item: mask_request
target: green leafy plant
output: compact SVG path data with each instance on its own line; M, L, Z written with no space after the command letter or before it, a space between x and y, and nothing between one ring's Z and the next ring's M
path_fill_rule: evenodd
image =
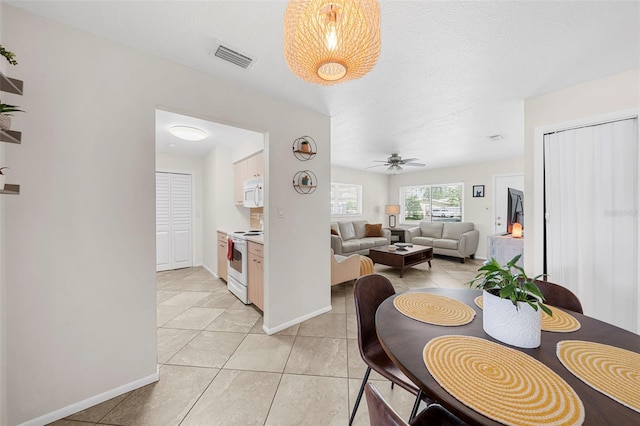
M475 287L488 292L503 299L509 299L518 308L517 302L524 302L528 304L537 311L539 306L547 315L552 315L551 310L543 304L544 298L540 290L534 281L542 276L541 274L531 279L527 276L523 268L516 264L522 255L517 255L505 265L501 266L495 258L485 262L482 267L478 268L479 273L468 283L471 287Z
M15 59L15 55L13 52L6 50L1 44L0 46L0 55L4 56L11 65L16 65L18 64L16 60Z
M25 112L21 110L20 110L18 106L0 103L0 114L8 115L11 116L13 112Z

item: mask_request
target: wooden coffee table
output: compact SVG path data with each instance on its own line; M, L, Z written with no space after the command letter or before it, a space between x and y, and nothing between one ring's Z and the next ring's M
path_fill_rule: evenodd
M429 262L429 267L431 267L431 261L433 258L433 250L431 247L416 245L411 246L413 247L407 247L403 250L398 249L394 251L390 251L387 246L383 247L373 248L369 249L369 256L373 262L397 268L400 268L400 278L402 278L404 269L414 265L420 264L425 262Z

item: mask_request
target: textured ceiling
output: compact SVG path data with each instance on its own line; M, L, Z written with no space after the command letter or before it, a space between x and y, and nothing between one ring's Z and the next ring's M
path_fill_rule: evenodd
M640 66L640 3L636 1L471 1L381 1L381 54L375 69L362 79L330 87L317 86L301 81L289 71L283 56L283 19L286 1L4 1L10 4L210 74L234 81L332 116L332 164L361 169L398 151L403 157L417 157L431 168L523 155L523 101L527 98ZM256 62L246 70L224 63L209 55L216 39L254 57ZM502 134L502 141L491 141L487 136ZM384 172L384 166L370 170Z

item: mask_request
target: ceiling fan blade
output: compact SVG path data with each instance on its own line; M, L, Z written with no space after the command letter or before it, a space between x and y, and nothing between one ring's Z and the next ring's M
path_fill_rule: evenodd
M410 166L414 166L423 167L427 165L423 163L417 163L414 162L410 163L406 163L403 165Z
M411 162L413 162L420 159L416 158L407 158L409 159L404 159L402 160L405 164Z
M387 166L389 164L376 164L378 165L374 165L366 167L364 168L367 169L377 167L383 166Z
M373 162L375 162L388 163L388 161L386 160L373 160Z

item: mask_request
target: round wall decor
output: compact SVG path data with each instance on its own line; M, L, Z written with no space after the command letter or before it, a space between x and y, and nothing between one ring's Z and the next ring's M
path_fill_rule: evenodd
M316 191L317 185L317 177L312 171L308 170L297 171L294 176L293 181L293 186L296 191L301 194L310 194Z
M317 153L317 147L316 143L312 137L308 136L303 136L296 139L295 140L292 147L293 153L296 158L301 161L307 161L315 157Z

